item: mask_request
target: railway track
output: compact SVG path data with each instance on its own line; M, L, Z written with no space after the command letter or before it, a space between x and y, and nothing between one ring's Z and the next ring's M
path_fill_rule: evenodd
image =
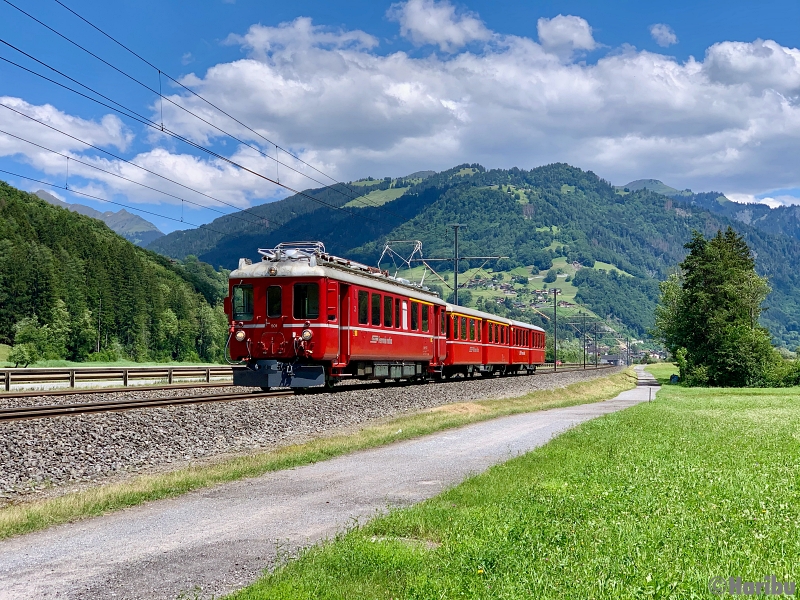
M222 394L194 395L163 398L126 400L39 406L16 407L0 409L0 422L66 416L104 412L111 412L147 408L165 407L179 405L229 401L287 396L294 395L292 390L279 390L274 392L257 392Z
M297 393L293 390L277 390L269 392L255 392L177 396L175 397L108 401L37 406L26 406L0 409L0 422L107 412L112 412L146 408L166 407L180 405L292 396ZM101 390L74 390L70 392L61 391L50 393L35 392L24 395L37 396L96 393ZM539 375L545 375L561 372L585 370L580 366L563 366L556 371L552 369L540 370ZM353 386L345 386L337 389L342 391L375 387L375 384L357 384ZM116 392L137 391L145 388L139 386L125 389L114 388L103 390ZM148 389L175 389L177 386L161 386ZM608 365L586 370L601 370L614 367ZM305 393L313 393L314 388L307 388ZM397 382L389 385L403 385ZM319 388L319 391L330 391ZM387 384L379 384L382 388Z

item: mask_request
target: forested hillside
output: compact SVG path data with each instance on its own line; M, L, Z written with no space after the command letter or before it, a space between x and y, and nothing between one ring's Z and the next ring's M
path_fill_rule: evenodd
M136 359L221 360L226 332L226 323L220 301L226 293L226 277L191 257L180 264L136 246L114 233L102 222L49 204L37 197L0 182L0 343L23 345L38 358L71 360L131 358Z
M598 261L609 263L627 275L584 269L575 276L576 297L601 316L617 320L633 332L644 334L651 325L658 292L657 283L686 256L684 246L694 229L708 236L730 224L743 235L756 255L759 272L768 276L774 289L762 319L777 341L793 349L800 343L800 306L795 299L800 292L797 268L800 263L800 242L786 235L769 233L725 215L714 213L692 202L694 194L675 199L645 189L629 192L616 188L594 174L560 163L534 169L487 170L479 165L462 165L412 183L402 179L392 184L407 186L402 196L377 208L349 207L347 212L322 207L297 196L255 209L263 214L282 215L282 225L273 220L269 227L238 221L229 234L210 239L209 234L192 232L164 237L151 247L169 250L171 255L198 254L201 260L230 269L241 256L259 259L255 249L294 239L324 240L329 251L374 264L386 239L420 239L426 256L452 256L452 232L447 225L456 221L467 225L460 236L462 255L509 255L496 267L507 270L524 265L546 270L559 256L588 268ZM342 205L347 198L327 190L313 192L331 199L338 196ZM215 221L213 227L233 226L232 216ZM182 238L194 240L181 246Z

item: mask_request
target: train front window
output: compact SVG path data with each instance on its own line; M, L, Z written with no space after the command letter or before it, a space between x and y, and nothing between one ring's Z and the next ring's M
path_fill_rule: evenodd
M364 325L368 324L369 318L369 296L368 292L364 291L358 291L358 323Z
M233 287L232 316L233 321L249 321L253 319L254 313L254 293L252 285L238 285Z
M279 286L270 286L267 291L267 316L270 318L277 318L282 316L282 288Z
M294 304L293 308L294 314L294 318L300 320L311 319L315 319L319 317L319 286L315 283L296 283L294 286Z

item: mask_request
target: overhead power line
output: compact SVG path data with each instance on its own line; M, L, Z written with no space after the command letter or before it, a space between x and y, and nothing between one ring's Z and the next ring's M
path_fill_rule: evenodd
M67 165L71 161L91 168L112 176L156 192L196 206L216 212L225 216L230 216L244 221L248 223L254 222L240 217L235 213L227 213L218 209L201 204L162 190L152 187L148 185L107 170L69 155L57 151L32 141L0 129L0 133L19 140L67 159ZM269 220L261 218L267 222Z
M83 46L45 23L8 0L3 0L7 4L96 59L157 96L212 127L223 134L252 149L269 160L273 160L279 165L284 167L325 187L331 187L335 191L352 200L359 200L363 203L387 212L397 217L401 216L367 200L356 191L301 159L293 153L278 145L248 126L172 77L162 71L157 67L67 6L56 0L60 5L71 13L157 71L159 75L159 81L162 74L172 81L269 143L322 175L351 191L355 196L344 193L341 189L326 184L282 162L276 157L272 157L265 153L259 148L244 141L163 95L160 90L156 90ZM56 70L45 63L23 52L27 56L97 94L107 99L105 96ZM148 126L154 127L166 133L162 122L160 126L149 119L139 116L146 120ZM186 139L174 132L168 132L173 136L186 142ZM280 186L295 191L275 180L267 178ZM139 114L125 106L125 110L137 115ZM19 49L5 42L9 46L21 52ZM109 99L113 104L121 104ZM107 107L113 110L119 110L112 107ZM74 92L71 88L61 85ZM334 204L328 206L334 209ZM125 115L132 119L131 115ZM196 147L200 147L196 144L192 143Z
M289 186L240 164L173 131L160 125L96 91L91 87L67 76L44 62L32 57L32 59L55 72L64 76L75 82L82 87L122 107L122 110L83 93L71 87L25 67L6 58L0 57L4 61L96 103L135 121L183 142L197 149L234 166L320 204L335 210L340 210L354 217L355 215L343 207L334 205ZM357 215L364 219L377 222L377 220L363 215ZM1 39L0 41L11 47L17 49ZM327 185L325 189L335 189ZM113 155L117 159L124 160Z
M109 156L162 179L217 202L234 208L238 211L251 214L249 210L240 208L234 205L209 195L149 169L84 140L55 127L45 122L13 108L7 105L0 103L0 107L4 108L41 125ZM255 215L257 219L263 222L265 218Z
M0 173L4 173L16 177L48 186L53 188L60 189L89 198L99 201L124 207L124 208L151 215L177 222L181 222L195 227L210 230L225 235L224 233L213 229L205 225L195 224L148 210L136 208L129 205L110 200L69 188L65 185L60 185L40 180L2 169L0 169Z

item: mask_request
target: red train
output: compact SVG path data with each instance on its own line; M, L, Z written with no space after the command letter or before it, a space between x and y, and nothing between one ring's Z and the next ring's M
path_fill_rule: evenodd
M263 260L256 264L245 258L229 276L229 295L224 304L231 325L227 352L232 360L245 363L247 368L234 370L234 384L261 388L331 386L342 379L413 380L447 378L459 373L468 376L531 372L545 360L545 332L541 328L464 307L447 304L434 293L378 269L327 254L321 242L280 243L274 250L259 250Z

